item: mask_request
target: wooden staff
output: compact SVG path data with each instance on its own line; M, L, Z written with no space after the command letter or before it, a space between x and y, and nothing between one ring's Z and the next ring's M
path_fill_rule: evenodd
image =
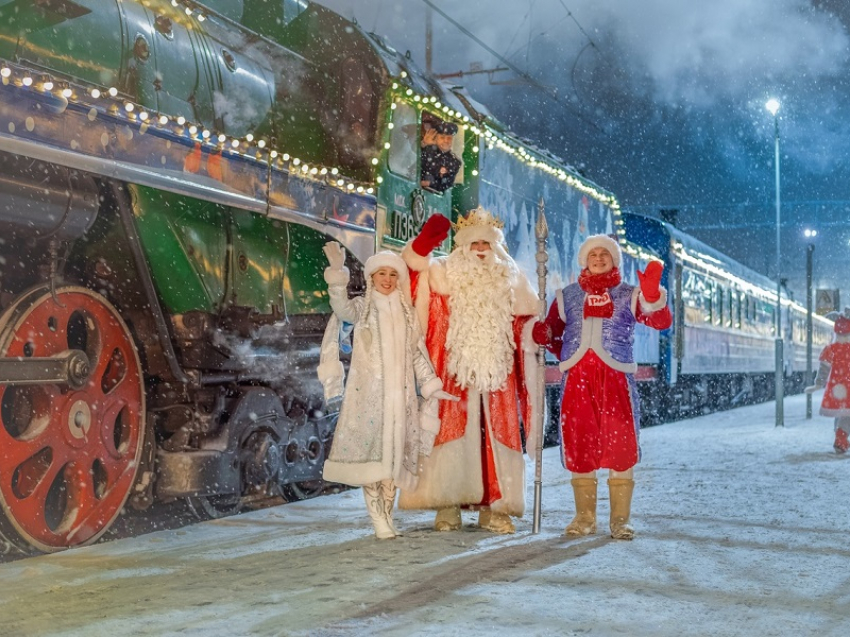
M545 388L545 346L539 346L537 351L538 373L538 385L537 389L540 405L538 422L535 432L535 467L534 490L533 533L540 533L542 502L542 459L546 409ZM536 256L540 305L540 320L545 322L546 314L546 283L548 255L546 248L546 243L549 233L544 210L544 202L541 197L538 206L538 214L535 229L537 248Z

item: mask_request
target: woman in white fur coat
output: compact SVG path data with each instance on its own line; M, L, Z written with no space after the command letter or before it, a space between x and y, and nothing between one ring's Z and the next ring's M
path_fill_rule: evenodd
M399 535L391 519L397 488L414 490L418 481L420 455L429 455L439 428L436 399L455 399L444 392L425 348L417 318L410 301L407 267L400 257L388 251L378 253L365 262L367 289L363 297L348 298L349 271L344 265L344 252L337 242L329 242L324 249L330 264L325 273L331 306L337 321L330 324L323 344L319 375L325 386L341 386L343 368L334 350L339 320L354 324L352 362L332 446L322 474L329 481L363 487L368 512L378 539L390 539ZM426 402L420 410L420 395Z

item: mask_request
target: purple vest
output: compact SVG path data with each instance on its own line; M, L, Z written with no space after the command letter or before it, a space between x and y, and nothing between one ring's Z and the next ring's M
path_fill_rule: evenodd
M607 363L620 371L632 374L635 370L633 351L635 319L632 304L634 286L622 283L608 291L613 301L614 311L611 318L595 319L583 319L583 308L586 295L577 282L563 289L563 319L565 324L561 354L562 372L577 362L587 349L593 349ZM578 354L577 358L564 367L563 362L567 362ZM601 324L601 329L591 323Z

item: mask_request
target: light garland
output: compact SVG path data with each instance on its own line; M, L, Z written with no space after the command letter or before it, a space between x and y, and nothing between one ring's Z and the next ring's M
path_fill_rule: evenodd
M776 300L776 292L740 278L719 265L707 261L698 254L691 254L680 241L673 240L672 249L674 255L685 263L689 263L706 272L724 280L727 284L737 286L741 291L748 293L769 304L774 304ZM781 297L781 304L787 307L803 313L807 312L806 308L787 297ZM831 327L833 323L821 316L813 314L813 319ZM717 261L710 257L713 261Z
M151 114L147 108L119 96L118 89L114 87L73 85L48 75L36 74L30 70L3 60L0 64L0 83L5 86L12 85L25 90L33 90L39 93L60 96L69 101L95 109L99 106L114 116L120 116L127 121L139 124L141 132L145 132L150 126L181 136L187 137L193 142L232 156L237 156L296 174L301 178L328 184L339 188L344 191L373 195L376 191L373 183L363 183L341 175L338 167L311 166L306 171L293 169L302 161L279 149L269 147L269 142L250 133L242 137L228 136L191 122L184 117L163 113ZM326 178L330 173L334 176L333 180Z
M573 188L609 207L613 213L617 233L624 241L625 235L620 206L615 196L578 176L564 166L555 162L538 149L526 145L511 135L498 130L486 122L475 124L465 115L440 102L436 97L417 93L409 86L401 81L408 76L403 70L391 85L391 111L397 110L397 102L404 102L420 111L425 109L436 111L445 121L451 121L466 131L470 132L478 137L477 143L473 148L473 153L478 153L483 144L489 149L496 148L514 156L533 169L537 169L557 178ZM387 123L387 130L394 128L391 121ZM478 171L473 169L473 176L477 176Z

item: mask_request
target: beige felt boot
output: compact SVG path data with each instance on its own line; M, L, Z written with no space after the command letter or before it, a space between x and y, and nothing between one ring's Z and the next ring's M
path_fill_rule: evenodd
M634 529L630 524L630 510L634 484L634 479L608 478L610 502L610 523L611 537L615 539L632 540L635 534Z
M376 537L379 539L393 539L397 536L388 522L387 522L385 505L379 482L371 485L364 485L363 490L368 512L374 527Z
M436 531L451 531L460 530L462 523L460 509L458 506L452 506L439 509L436 516L434 527Z
M505 513L491 511L488 507L480 510L479 515L479 526L484 529L497 533L504 534L511 534L515 533L515 527L509 515Z
M389 479L390 480L383 480L378 484L382 495L385 514L385 519L395 535L397 536L402 535L395 526L393 520L393 511L397 489L393 480Z
M596 533L597 485L599 481L595 478L572 478L571 483L573 488L576 512L574 519L568 524L565 530L565 536L584 536Z

